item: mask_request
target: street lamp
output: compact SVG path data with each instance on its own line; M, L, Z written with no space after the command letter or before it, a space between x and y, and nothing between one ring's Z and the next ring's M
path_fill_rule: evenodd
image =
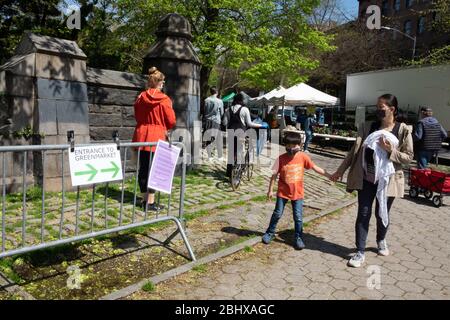
M401 34L409 38L414 42L413 46L413 50L412 59L414 60L416 48L416 36L412 36L397 29L390 27L388 27L382 26L381 29L389 30L400 33Z

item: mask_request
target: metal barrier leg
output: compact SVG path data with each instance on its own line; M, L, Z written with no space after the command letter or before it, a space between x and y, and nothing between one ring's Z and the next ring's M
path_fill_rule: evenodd
M5 251L6 231L6 225L5 227L6 221L6 153L2 153L2 184L3 182L2 191L2 250L0 251L4 252Z
M173 218L173 219L177 225L178 229L179 234L180 233L183 240L188 251L192 261L196 261L196 259L193 251L190 245L183 228L181 223L178 218L174 217Z

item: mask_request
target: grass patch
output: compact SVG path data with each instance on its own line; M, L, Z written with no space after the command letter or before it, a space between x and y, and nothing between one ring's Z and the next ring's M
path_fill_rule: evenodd
M245 246L244 249L245 252L249 253L254 252L254 251L253 247L249 246Z
M207 266L204 264L200 264L195 266L191 269L194 271L199 273L203 273L207 272Z
M12 281L17 284L21 284L25 281L14 271L14 265L19 265L23 263L23 259L18 257L14 258L9 257L7 258L0 259L0 272L2 273L8 278Z
M193 213L185 214L184 217L186 221L189 221L199 217L208 215L212 213L214 211L210 210L205 209L201 210L200 210Z
M154 292L156 288L156 286L153 282L149 281L142 286L142 290L149 293Z
M250 201L255 202L266 202L267 200L267 196L265 195L259 195L261 196L257 196L250 199Z
M223 204L225 205L221 205L216 208L219 210L225 210L233 208L233 205L229 204Z

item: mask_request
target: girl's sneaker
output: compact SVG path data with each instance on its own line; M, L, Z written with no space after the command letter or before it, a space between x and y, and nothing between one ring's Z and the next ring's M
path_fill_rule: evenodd
M358 268L364 263L365 259L365 254L362 252L358 251L350 260L349 259L348 266Z
M384 256L388 256L390 252L389 251L386 240L382 240L377 243L378 247L378 255Z
M294 247L297 250L301 250L305 248L306 247L305 244L301 238L300 237L296 239L295 238Z
M265 244L269 244L273 239L274 238L274 234L272 233L265 233L262 238L262 242Z

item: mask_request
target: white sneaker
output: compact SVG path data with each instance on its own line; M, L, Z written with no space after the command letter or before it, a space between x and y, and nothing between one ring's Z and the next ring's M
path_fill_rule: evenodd
M378 255L384 256L388 256L390 252L389 251L386 240L382 240L377 243L378 247Z
M364 263L365 259L365 254L361 252L358 251L349 261L348 264L348 266L358 268Z

